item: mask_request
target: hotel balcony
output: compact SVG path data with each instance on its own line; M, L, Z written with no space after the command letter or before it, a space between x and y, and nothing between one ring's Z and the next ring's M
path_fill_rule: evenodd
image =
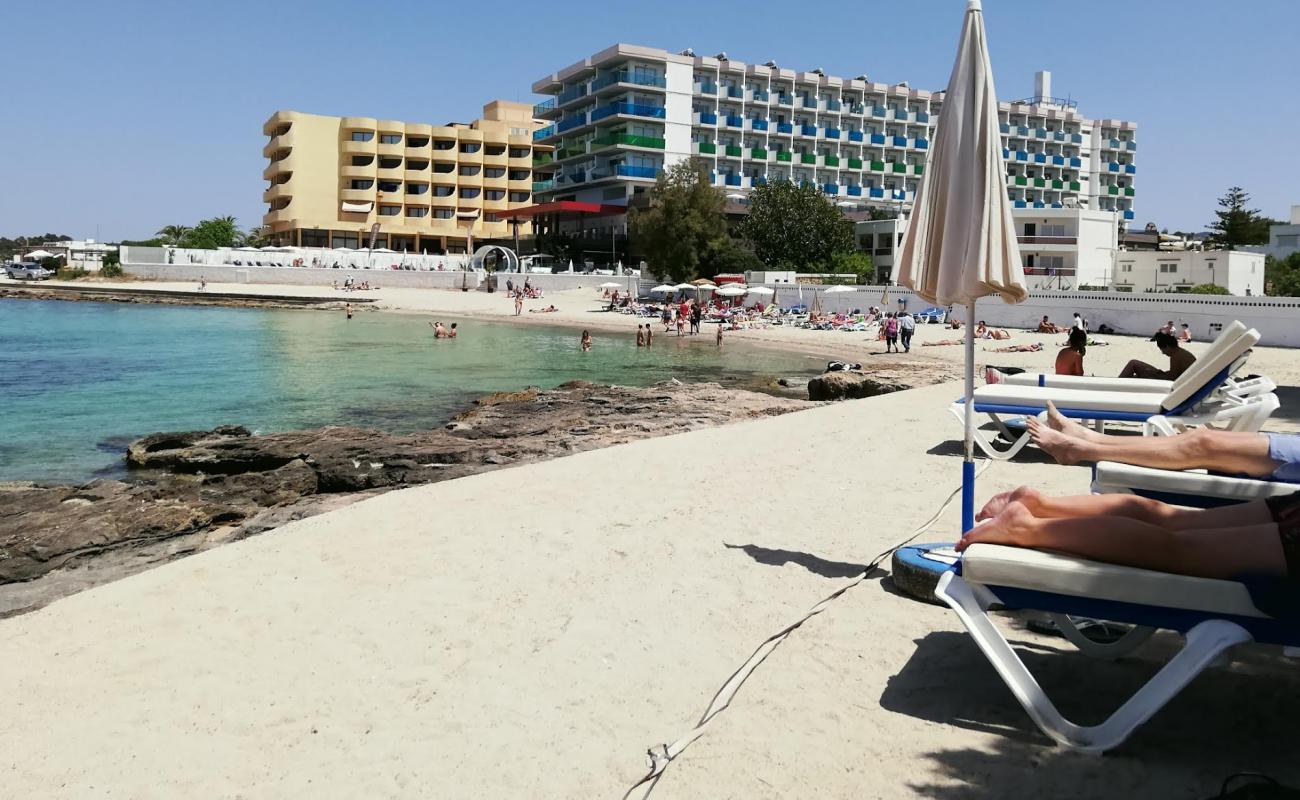
M548 114L556 109L558 104L556 98L553 97L539 103L533 105L533 117L545 118Z
M540 141L552 137L556 134L555 125L545 127L533 132L532 137L534 141Z
M563 133L588 124L588 117L585 112L575 114L562 118L555 126L556 133ZM595 121L594 112L592 116L592 121Z
M724 182L726 186L735 187L741 187L743 182L740 175L729 174L729 175L724 176Z
M657 177L659 170L653 167L647 167L624 165L619 165L615 171L618 176L622 177L653 180Z
M847 134L847 138L849 142L861 143L865 141L865 136L863 132L854 130L850 130Z
M831 154L827 154L822 157L823 165L829 167L838 167L840 164L840 157Z
M850 185L846 187L847 195L855 197L860 197L863 193L863 188L858 185Z
M742 157L743 151L743 147L732 145L726 145L724 148L724 156L729 157L738 158Z
M718 86L714 83L705 81L705 82L696 83L694 86L694 93L704 95L717 95L718 91Z
M1055 249L1072 250L1077 244L1077 236L1029 236L1021 235L1017 237L1019 245L1033 245L1035 250L1051 250Z
M615 115L662 119L666 117L666 109L662 106L649 105L624 102L618 102L597 108L590 113L590 122L595 122Z
M786 134L788 135L793 134L794 128L793 123L777 123L777 134Z
M693 124L711 126L716 126L718 119L717 115L711 112L698 112L693 115Z
M360 165L344 164L340 166L340 176L347 179L376 179L378 170L376 162L372 161L369 165Z
M427 168L422 170L408 169L403 170L402 177L403 181L409 181L424 182L428 180L430 172Z
M373 140L366 142L348 140L340 141L339 150L342 155L373 155L377 153L377 143Z
M775 159L777 162L792 163L792 157L793 155L791 151L779 150L775 154Z
M823 193L829 196L837 196L840 192L840 187L837 183L829 182L821 185L821 189Z
M550 191L554 186L554 180L541 180L532 182L532 189L533 193Z
M563 90L557 95L556 100L557 106L562 107L587 96L589 93L587 83L583 83L573 86L571 86Z
M591 152L607 147L620 146L635 148L656 149L661 150L665 149L665 140L661 138L620 133L614 133L591 139L589 148Z
M755 147L750 149L750 159L764 161L768 160L769 152L768 150L764 148Z
M374 200L376 196L374 188L367 189L357 189L347 188L339 190L339 197L341 201L360 202L369 202Z
M767 131L769 128L769 124L767 120L754 118L749 120L748 121L748 129L756 131Z
M661 76L655 76L639 75L625 70L622 70L599 77L591 83L591 94L599 94L612 87L617 90L640 87L666 89L666 79Z
M818 135L818 130L816 126L804 124L800 126L799 131L800 135L805 137L814 138Z
M292 197L293 192L287 182L274 185L263 191L263 202L271 202L277 199Z
M707 142L697 142L693 144L693 150L696 154L709 155L716 155L716 144Z
M813 153L802 153L800 155L799 164L815 165L817 162L817 155Z
M828 127L823 129L823 134L825 138L837 140L841 138L841 130L837 128Z
M742 117L729 115L724 118L725 126L740 129L744 127L744 120Z
M271 157L277 152L283 150L290 150L294 147L295 136L293 128L288 131L271 138L263 148L262 155L267 158Z

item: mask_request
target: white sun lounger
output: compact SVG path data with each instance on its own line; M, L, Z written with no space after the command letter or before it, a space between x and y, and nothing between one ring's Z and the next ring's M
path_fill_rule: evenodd
M1300 492L1300 484L1287 482L1208 473L1204 470L1179 471L1158 469L1103 461L1096 464L1093 471L1092 492L1097 493L1129 493L1176 505L1200 508L1214 507Z
M1036 724L1051 738L1067 747L1096 754L1116 747L1178 693L1193 678L1235 645L1256 641L1294 647L1300 645L1300 617L1274 617L1260 610L1247 585L1235 581L1204 579L1102 563L1023 548L981 544L969 546L956 566L942 575L934 593L957 613L977 644ZM1135 649L1159 628L1185 633L1185 647L1102 724L1086 727L1068 721L1056 708L986 612L995 603L1009 609L1030 609L1050 612L1068 638L1089 655L1117 656ZM1090 644L1066 621L1066 615L1078 615L1130 623L1138 626L1112 646Z
M1199 359L1163 395L1152 392L1124 392L994 384L976 388L974 395L974 411L988 415L1004 436L1014 440L1004 451L979 430L975 430L975 441L987 456L1000 460L1010 459L1029 442L1027 430L1017 436L1000 418L1005 415L1034 416L1043 413L1050 400L1064 416L1096 422L1099 430L1109 421L1143 423L1145 433L1170 434L1194 425L1212 424L1234 430L1257 431L1280 404L1273 393L1241 397L1214 393L1225 381L1231 366L1259 340L1260 334L1253 329L1241 333L1234 341ZM951 405L950 411L964 426L964 398Z

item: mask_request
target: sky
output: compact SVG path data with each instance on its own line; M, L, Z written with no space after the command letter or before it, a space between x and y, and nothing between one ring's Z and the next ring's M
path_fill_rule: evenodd
M966 0L869 1L856 3L702 2L678 0L620 3L415 0L224 2L0 0L0 27L9 45L0 74L0 237L50 232L109 240L149 237L161 227L229 213L246 228L261 223L263 121L277 109L436 123L473 120L491 98L536 102L531 82L619 41L732 58L802 70L820 67L832 74L942 90L951 68ZM983 0L998 97L1006 101L1032 95L1035 69L1053 72L1053 94L1073 96L1085 116L1137 122L1136 224L1201 231L1212 221L1217 199L1229 185L1242 185L1265 214L1282 219L1300 199L1300 94L1295 67L1295 31L1300 29L1300 0L1090 0Z

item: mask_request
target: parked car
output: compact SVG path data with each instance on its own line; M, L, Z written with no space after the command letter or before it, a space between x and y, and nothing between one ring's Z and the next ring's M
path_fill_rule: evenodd
M20 262L5 265L5 270L8 276L13 279L26 280L43 280L52 277L54 273L33 262Z
M943 322L945 318L945 310L938 307L930 307L919 312L914 315L916 322L921 323L937 324Z

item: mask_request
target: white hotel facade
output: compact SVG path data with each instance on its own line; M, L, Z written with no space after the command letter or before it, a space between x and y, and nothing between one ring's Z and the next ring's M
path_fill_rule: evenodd
M534 115L547 123L533 139L556 147L553 161L540 167L533 191L537 202L560 200L621 204L650 185L663 167L696 155L710 167L715 184L739 196L767 181L786 180L814 184L843 205L880 206L908 210L921 180L926 154L942 104L943 93L873 82L864 75L852 78L737 61L619 43L534 82L533 91L551 97L535 106ZM1050 97L1050 76L1040 72L1034 98L1000 105L1010 198L1018 208L1081 208L1116 212L1119 220L1134 220L1136 126L1133 122L1083 117L1072 102Z

